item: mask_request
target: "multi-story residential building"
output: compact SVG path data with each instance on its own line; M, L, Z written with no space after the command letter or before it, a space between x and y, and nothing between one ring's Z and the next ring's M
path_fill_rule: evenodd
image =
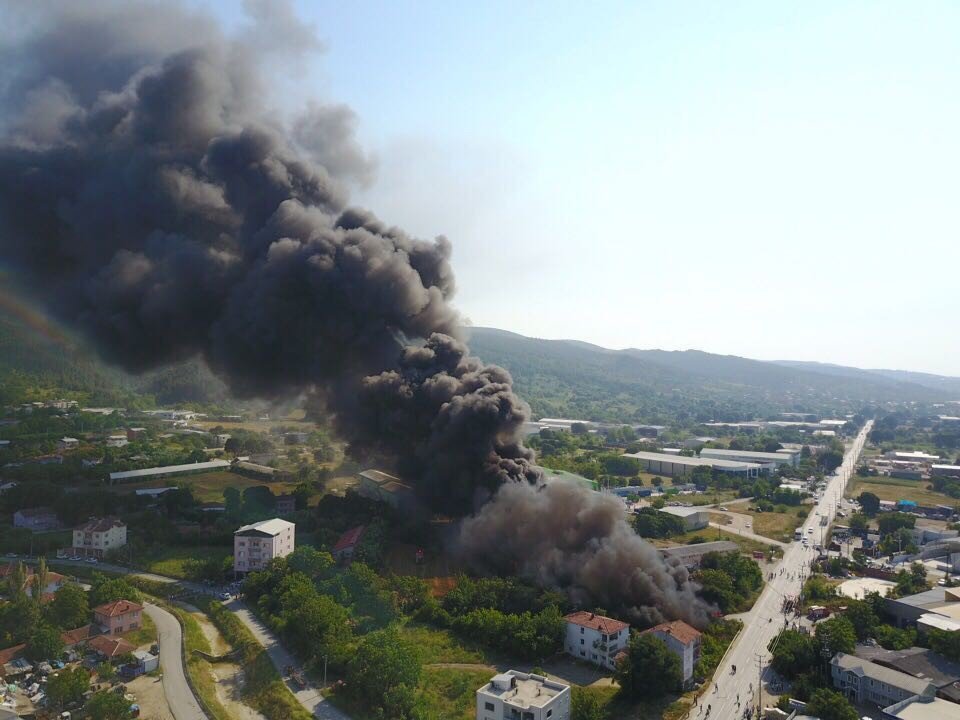
M660 624L648 630L643 634L648 633L664 641L670 651L677 655L681 662L684 684L689 685L693 679L694 669L696 663L699 659L701 651L701 633L691 626L680 620Z
M536 675L509 670L493 677L491 681L476 691L477 707L476 720L571 720L571 691L568 685Z
M881 708L889 706L915 696L935 698L937 689L928 679L918 678L849 654L839 653L831 661L831 675L834 686L850 699L858 703L871 703Z
M293 552L295 543L295 524L276 518L240 527L234 534L234 571L239 574L264 569L272 559L286 556Z
M274 510L281 515L288 515L294 513L296 510L296 497L292 494L282 494L277 496L276 497Z
M14 513L14 527L28 529L34 531L41 531L57 529L61 526L56 513L51 507L37 507L35 508L27 508L19 510Z
M95 607L93 610L95 623L104 628L105 634L116 635L139 628L141 624L142 606L131 601L121 599Z
M615 667L616 657L626 646L629 640L629 624L618 620L585 611L578 611L565 616L566 628L564 647L566 652L576 658L611 669Z
M125 546L127 539L127 526L117 518L102 518L100 519L92 519L73 531L72 551L77 555L102 559L107 552Z

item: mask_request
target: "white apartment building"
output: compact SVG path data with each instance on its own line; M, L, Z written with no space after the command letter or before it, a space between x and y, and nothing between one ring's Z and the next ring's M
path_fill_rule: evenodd
M116 435L111 435L107 437L105 443L107 447L122 447L127 445L129 441L126 434L118 434Z
M616 656L625 649L629 639L629 624L624 622L585 611L578 611L565 616L566 628L564 647L566 652L576 658L611 669L615 668Z
M477 707L476 720L571 720L571 691L568 685L548 679L542 676L510 670L493 677L491 681L476 691Z
M264 569L271 560L278 557L285 557L293 552L295 543L295 524L278 518L276 518L240 527L234 534L234 572L245 573Z
M697 630L683 621L678 620L658 625L645 631L664 641L670 651L677 655L681 662L684 683L687 687L693 679L695 665L700 658L702 634Z
M101 559L108 552L126 545L127 539L127 526L117 518L102 518L100 519L92 519L83 525L73 530L72 552L76 555Z

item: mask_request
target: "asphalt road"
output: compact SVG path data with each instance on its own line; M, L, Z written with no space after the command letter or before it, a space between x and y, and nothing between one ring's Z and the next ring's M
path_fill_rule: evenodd
M810 563L817 555L812 546L820 541L820 517L825 515L830 523L834 518L838 501L842 496L848 479L854 474L857 460L874 421L869 421L848 448L842 465L829 479L821 497L801 527L805 536L812 539L809 548L798 542L791 543L785 551L783 559L773 571L775 577L769 581L751 611L743 616L744 628L730 648L714 675L715 686L706 691L688 715L692 719L732 720L742 717L747 708L756 709L762 680L766 682L770 654L767 649L770 642L784 626L785 620L781 610L783 598L798 596Z
M163 689L169 706L175 720L207 720L186 679L182 651L182 634L181 627L176 617L168 611L149 603L144 603L144 610L157 626Z

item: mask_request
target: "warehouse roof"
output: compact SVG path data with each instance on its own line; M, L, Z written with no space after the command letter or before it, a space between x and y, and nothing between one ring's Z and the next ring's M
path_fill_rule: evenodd
M222 469L230 466L229 462L222 460L212 460L213 461L148 468L136 470L123 471L110 473L110 481L133 478L140 478L160 475L209 470Z
M661 553L665 556L678 559L682 562L686 560L704 555L710 552L734 552L739 551L738 545L731 541L714 541L712 542L701 543L665 548L661 548Z
M754 459L760 461L778 461L782 462L789 459L788 453L751 451L724 449L706 448L701 451L701 457L734 458L745 458Z
M754 463L733 461L715 458L700 458L652 452L641 451L634 453L627 453L623 456L643 460L664 462L693 467L700 466L715 467L719 469L742 470L759 469L760 465Z
M660 509L660 512L662 512L684 518L694 515L707 512L704 508L696 507L686 507L668 506Z

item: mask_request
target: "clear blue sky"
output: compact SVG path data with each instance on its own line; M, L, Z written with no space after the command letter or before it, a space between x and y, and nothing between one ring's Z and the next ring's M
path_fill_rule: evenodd
M958 180L960 169L960 4L928 2L546 3L352 2L294 2L301 17L313 23L327 49L286 90L285 102L338 101L351 105L360 117L359 136L380 162L376 184L354 196L383 218L421 236L446 235L452 240L459 287L457 304L471 321L536 336L581 339L611 347L694 348L766 359L802 359L960 374L960 266ZM240 2L223 0L212 7L231 23L240 15Z

